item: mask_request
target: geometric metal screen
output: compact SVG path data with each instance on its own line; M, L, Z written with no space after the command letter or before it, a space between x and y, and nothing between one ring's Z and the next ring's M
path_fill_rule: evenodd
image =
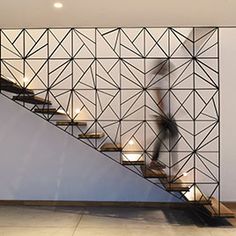
M86 122L87 126L63 126L63 130L77 138L81 134L102 132L105 136L100 139L80 139L85 143L99 151L104 143L110 143L121 146L120 152L109 153L104 152L105 155L120 163L124 160L135 158L148 164L152 157L155 144L161 135L156 125L155 117L168 112L176 120L179 134L175 143L171 146L168 139L163 141L160 158L161 162L167 166L166 172L172 177L173 182L180 178L185 183L189 183L196 186L210 197L219 192L220 167L219 138L219 35L218 28L150 28L111 28L25 29L2 29L0 33L1 49L1 77L15 81L20 86L33 90L36 96L49 100L52 104L40 105L17 102L33 111L38 108L47 108L52 107L64 114L59 116L55 113L38 115L54 124L59 120L82 121ZM166 104L167 110L161 111L159 103L156 98L157 89L161 94L161 101ZM134 165L125 166L141 176L140 166ZM149 180L160 186L159 180ZM164 73L158 73L162 67L166 68ZM13 96L6 92L1 91L7 96Z

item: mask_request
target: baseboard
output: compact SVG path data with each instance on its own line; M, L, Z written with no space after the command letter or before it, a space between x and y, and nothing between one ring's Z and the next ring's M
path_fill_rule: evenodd
M127 202L99 201L61 201L41 200L0 200L0 205L2 206L6 205L25 206L70 206L91 207L162 207L181 208L186 207L187 204L184 202Z

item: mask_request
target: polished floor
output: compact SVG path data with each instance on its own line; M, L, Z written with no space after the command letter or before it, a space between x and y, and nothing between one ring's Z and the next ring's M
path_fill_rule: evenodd
M217 220L213 221L204 216L200 216L187 209L159 208L101 207L45 207L23 206L0 206L0 236L50 236L109 236L150 236L158 235L165 236L236 236L236 220L232 219L228 221L224 220Z

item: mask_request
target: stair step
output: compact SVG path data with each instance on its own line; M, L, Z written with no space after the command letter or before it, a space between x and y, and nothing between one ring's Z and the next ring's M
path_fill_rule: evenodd
M197 186L192 186L189 190L188 192L183 192L185 191L181 192L185 195L184 196L188 202L196 204L207 205L211 204L211 203L210 199L203 194Z
M5 85L7 86L3 85L1 86L1 90L8 92L14 93L17 94L33 94L35 93L31 90L24 88L21 87L17 85L9 85L11 86Z
M234 212L218 201L216 198L212 197L210 198L211 202L211 205L205 205L204 207L212 217L216 217L231 218L235 217L235 216Z
M81 139L99 139L105 136L105 134L103 133L88 133L84 134L79 134L78 138Z
M66 113L60 111L54 108L46 108L38 109L38 108L33 111L36 113L49 114L62 115L66 115Z
M162 170L161 169L159 170L151 169L147 166L143 165L141 165L141 170L143 174L144 177L147 178L166 178L166 173Z
M15 96L14 95L13 100L18 101L20 101L32 104L45 105L51 105L51 102L40 97L32 95L18 95L20 96Z
M137 153L126 153L122 155L122 160L121 160L123 165L145 165L145 160L143 155L141 153L141 155Z
M63 121L57 121L56 124L58 126L86 126L87 124L87 122L79 121L67 121L61 120Z
M0 82L1 90L8 92L14 93L17 94L34 94L33 90L32 90L22 87L15 83L9 80L2 78L1 77Z
M104 143L101 147L100 151L101 150L103 152L118 152L122 151L122 149L121 144L108 143Z
M163 185L167 191L178 191L176 192L183 191L189 191L190 189L190 188L189 184L183 184L181 180L179 179L178 179L173 182L170 181L173 180L174 177L170 176L171 177L161 178L160 181Z
M125 165L145 165L145 161L139 160L141 161L126 161L122 160L122 164Z
M0 80L1 85L5 85L7 84L11 85L16 83L8 79L4 78L1 77Z

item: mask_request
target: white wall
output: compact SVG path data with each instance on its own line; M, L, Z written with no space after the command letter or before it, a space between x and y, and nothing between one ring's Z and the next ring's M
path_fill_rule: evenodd
M236 156L235 152L236 140L236 127L235 123L236 105L236 91L235 93L236 85L236 74L235 70L236 60L235 54L236 56L236 28L233 29L220 29L220 38L221 42L220 47L220 79L221 87L220 85L221 93L221 181L222 179L221 186L222 199L226 201L236 201L236 190L235 186L236 180L236 173L235 169L236 165Z
M1 111L0 120L0 142L1 146L0 163L0 200L67 200L90 201L169 201L175 200L172 196L150 183L99 153L67 134L13 102L0 95L0 107Z

